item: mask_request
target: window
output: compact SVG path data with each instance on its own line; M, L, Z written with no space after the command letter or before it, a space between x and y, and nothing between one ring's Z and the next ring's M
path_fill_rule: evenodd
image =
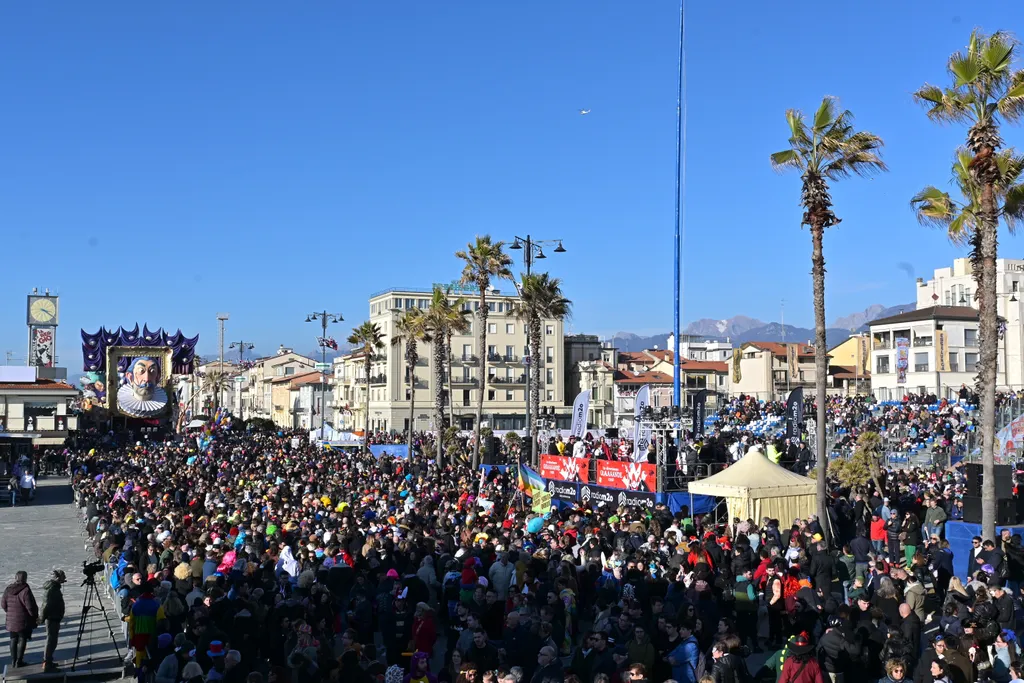
M506 390L505 395L505 400L508 401L514 401L514 392L511 390Z
M392 300L392 308L395 309L401 309L402 307L402 300L397 298L396 298Z
M549 401L553 401L554 399L554 391L552 390L547 390L546 393L546 400Z
M956 352L950 352L949 357L949 368L951 372L959 372L959 354Z
M492 389L489 389L487 395L487 400L490 401L494 401L496 392Z
M546 346L546 361L551 364L554 360L554 347L550 346Z
M513 359L515 354L513 345L505 345L505 355L509 360Z
M515 332L515 325L512 323L507 323L506 326L506 334L514 334Z
M952 306L951 302L952 296L950 291L946 289L945 294L945 305L948 306Z
M478 313L480 306L479 301L474 301L473 304L473 310Z
M405 391L405 400L411 400L411 390L407 388Z
M471 392L470 390L463 390L462 394L463 398L462 406L466 406L470 406L470 402Z
M979 353L969 353L965 353L965 365L964 369L968 372L976 372L979 358Z
M497 347L494 345L489 345L487 350L488 356L489 358L497 355Z
M887 374L891 372L890 367L890 356L886 355L881 355L876 358L876 374Z
M462 379L467 382L471 379L470 368L468 367L463 367Z
M415 303L414 300L410 298L406 298L405 301L405 308L407 309L411 309L415 307Z
M294 367L286 367L284 370L284 375L287 376L294 375L295 373L296 368Z
M548 368L546 371L546 384L552 384L554 380L554 373L553 369Z
M545 326L545 335L550 336L554 334L554 326L549 324Z
M472 354L472 344L463 344L462 351L463 358L469 358Z
M279 366L274 368L274 374L277 378L278 377L284 376L284 368Z
M964 329L964 345L968 347L974 347L978 346L978 331L975 329Z
M914 372L928 372L928 352L919 352L914 354Z
M492 301L488 301L490 302L487 302L487 307L488 311L493 312L495 312L496 308L496 303Z

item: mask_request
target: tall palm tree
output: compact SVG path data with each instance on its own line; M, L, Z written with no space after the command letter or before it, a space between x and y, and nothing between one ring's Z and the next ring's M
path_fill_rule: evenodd
M404 358L406 363L406 380L409 385L410 398L409 417L409 425L407 437L407 448L411 455L412 451L413 432L415 417L415 396L416 384L415 367L419 360L418 347L419 341L430 343L431 337L427 327L427 321L425 313L420 308L413 308L405 311L396 322L394 332L391 337L391 344L396 347L405 344Z
M363 450L364 454L369 453L369 420L370 384L371 363L375 352L384 348L383 335L378 325L369 321L365 321L353 330L347 339L347 343L360 349L363 355L365 382L366 383L364 405L365 410L364 425Z
M475 440L472 459L473 468L478 467L480 462L481 426L487 375L486 368L487 359L486 346L488 312L487 293L493 279L512 279L511 267L513 259L503 251L504 241L492 242L490 235L476 236L475 243L469 243L464 251L460 250L454 255L465 262L461 278L461 283L475 285L478 290L478 352L480 365L479 382L475 420Z
M527 401L527 409L531 416L531 444L528 452L532 464L536 464L536 449L541 388L540 371L540 360L542 336L541 323L542 319L563 319L571 316L571 302L562 294L560 278L551 278L548 273L534 273L522 276L520 294L521 302L514 312L515 317L529 326L529 337L530 355L532 362L528 368L531 375L531 391Z
M214 412L220 407L220 399L222 391L228 388L230 377L223 369L219 370L210 370L203 375L203 383L206 389L212 393L213 408Z
M998 321L996 300L998 224L1001 213L999 187L1006 186L997 153L1003 143L999 133L1000 117L1009 122L1018 122L1024 113L1024 72L1014 68L1014 57L1019 43L1009 34L998 32L990 36L973 31L966 52L957 52L949 57L946 67L954 83L946 87L926 84L914 94L915 99L926 108L929 119L944 123L954 122L968 124L966 146L972 156L967 165L971 180L977 190L978 200L972 214L975 225L974 229L964 233L971 248L971 258L976 281L979 307L980 365L978 379L981 400L980 411L983 480L982 503L982 536L995 539L996 507L994 463L996 377L998 350Z
M855 175L864 176L887 169L878 154L884 142L877 136L867 131L856 132L853 128L853 114L847 110L839 111L837 98L826 96L808 126L800 110L787 110L786 116L790 131L789 148L771 155L771 165L780 171L792 168L800 170L802 183L800 203L804 210L801 224L809 226L812 240L812 269L815 328L816 437L818 517L825 522L828 496L826 485L827 456L826 449L826 428L827 349L824 299L825 287L825 264L823 252L824 230L841 222L832 209L829 182ZM822 524L827 536L829 524Z
M448 374L448 389L450 420L454 423L451 388L451 338L454 333L462 334L469 330L469 322L466 317L466 311L462 310L465 300L461 296L452 300L451 289L434 286L430 305L425 314L425 325L432 338L432 348L434 392L434 416L438 464L443 465L443 435L445 427L444 414L445 385L444 378Z

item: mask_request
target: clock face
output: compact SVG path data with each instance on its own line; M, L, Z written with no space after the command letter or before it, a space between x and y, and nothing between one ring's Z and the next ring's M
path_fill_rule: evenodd
M57 314L57 308L56 299L52 297L39 297L31 301L29 305L29 316L30 322L37 324L56 324Z

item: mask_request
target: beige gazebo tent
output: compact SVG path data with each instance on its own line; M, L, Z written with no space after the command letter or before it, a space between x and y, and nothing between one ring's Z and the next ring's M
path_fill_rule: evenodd
M729 518L752 519L759 524L764 517L777 519L787 527L795 518L803 518L816 513L816 486L813 480L787 470L773 463L759 449L753 448L735 464L708 478L690 483L688 488L690 493L718 496L726 499Z

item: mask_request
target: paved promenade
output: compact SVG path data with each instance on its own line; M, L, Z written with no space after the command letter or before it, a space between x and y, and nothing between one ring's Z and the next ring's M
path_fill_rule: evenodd
M74 653L84 598L82 561L94 559L90 550L85 549L87 538L74 506L72 492L67 478L50 478L40 479L35 501L26 506L0 506L0 587L12 582L16 571L27 570L31 588L41 609L43 597L42 586L55 567L66 571L68 580L64 587L66 610L55 660L67 671ZM82 641L78 670L86 668L83 664L90 656L103 667L116 666L116 654L101 613L90 609ZM45 628L41 626L34 631L24 659L30 664L41 664L45 642ZM117 610L109 601L107 592L99 585L121 653L125 653ZM0 636L0 671L10 664L9 647L6 628ZM38 671L34 666L18 674ZM103 581L102 573L96 576L99 584Z

